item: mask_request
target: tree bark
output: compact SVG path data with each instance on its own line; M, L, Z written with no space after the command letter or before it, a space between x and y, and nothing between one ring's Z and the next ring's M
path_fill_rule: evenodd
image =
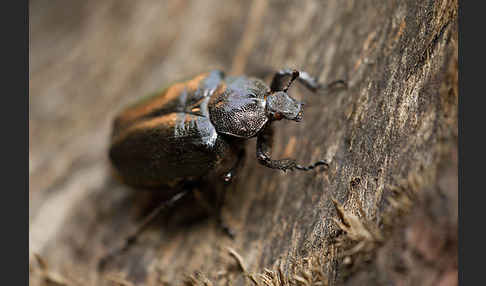
M29 191L30 285L49 283L76 285L170 285L207 283L260 284L271 281L282 284L316 283L336 285L457 285L457 136L458 70L457 1L317 1L48 1L31 0L30 4ZM292 157L304 165L324 158L330 163L329 170L283 172L259 166L255 156L255 140L248 141L246 162L229 192L223 215L236 232L234 241L223 235L212 217L189 225L179 223L178 214L162 216L145 231L134 246L116 258L102 271L97 270L98 260L122 241L160 200L157 194L141 192L120 184L111 174L107 153L113 117L126 104L173 81L216 68L235 74L257 75L262 68L277 70L286 67L304 70L325 83L344 78L349 89L314 94L293 86L289 93L307 102L303 122L277 122L272 156L276 158ZM178 213L192 213L190 206L178 206Z

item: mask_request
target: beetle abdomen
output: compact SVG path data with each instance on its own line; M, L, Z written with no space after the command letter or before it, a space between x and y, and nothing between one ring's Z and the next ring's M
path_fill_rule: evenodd
M206 117L182 113L171 113L134 124L114 137L110 150L110 157L116 170L125 182L131 185L141 187L154 187L174 184L180 181L197 179L205 175L219 163L219 154L216 150L228 148L225 141L220 139L214 127Z

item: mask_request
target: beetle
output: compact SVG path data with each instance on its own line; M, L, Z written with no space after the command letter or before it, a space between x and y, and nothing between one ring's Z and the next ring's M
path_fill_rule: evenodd
M121 111L114 120L109 151L109 157L117 175L124 183L136 188L164 190L178 190L174 196L154 211L136 232L127 239L126 248L160 210L169 206L186 194L191 185L202 180L214 180L219 178L228 183L232 181L245 158L245 140L257 137L256 156L260 164L272 169L309 171L320 165L328 166L327 161L321 160L307 166L300 165L293 159L272 159L270 154L273 137L272 122L284 119L299 122L303 117L303 103L291 97L288 93L289 88L296 79L313 92L339 84L345 85L344 81L339 80L327 85L322 84L305 72L283 68L275 74L269 87L264 81L257 78L244 76L226 76L223 71L215 70L198 75L188 80L175 83ZM232 236L231 232L217 217L226 233ZM224 200L224 194L217 207L219 214Z
M269 88L261 79L243 76L225 76L224 72L216 70L201 74L189 80L173 84L162 91L127 108L117 115L114 121L109 156L117 174L125 184L138 188L172 188L209 177L219 177L231 182L244 157L244 141L257 136L257 147L256 154L259 163L267 167L285 171L294 169L308 171L320 165L328 165L323 159L308 166L301 166L292 159L273 160L269 155L273 138L272 122L283 119L299 122L303 117L303 103L296 100L288 94L288 90L293 81L297 79L313 92L339 83L344 84L342 80L323 86L306 73L284 68L276 73ZM284 82L289 76L291 81Z

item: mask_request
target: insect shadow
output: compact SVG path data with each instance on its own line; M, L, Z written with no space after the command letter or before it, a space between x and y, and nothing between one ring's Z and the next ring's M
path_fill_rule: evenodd
M195 184L187 185L182 191L178 188L167 189L163 191L147 190L123 189L127 192L125 197L117 204L105 210L104 220L111 220L106 216L116 217L123 213L123 218L127 220L132 220L135 227L129 235L122 240L119 240L114 243L122 243L109 250L98 262L98 271L104 271L109 264L120 258L136 243L143 233L155 232L160 233L176 234L181 231L194 229L195 226L201 224L214 217L217 219L217 227L222 230L231 238L235 237L233 231L222 222L221 218L220 210L215 208L223 195L229 186L223 181L200 181ZM119 221L120 217L115 220Z

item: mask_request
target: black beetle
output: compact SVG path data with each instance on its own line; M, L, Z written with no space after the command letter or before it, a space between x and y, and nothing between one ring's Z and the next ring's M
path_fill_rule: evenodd
M119 176L126 184L136 187L149 188L173 187L205 178L216 176L228 181L233 177L244 156L244 140L257 137L257 157L259 162L266 167L283 170L309 170L319 165L327 165L326 161L319 161L309 166L301 166L292 159L274 160L269 155L273 135L271 122L282 119L300 121L303 116L303 104L288 95L287 90L296 78L312 91L328 87L320 84L306 73L293 70L285 69L276 73L269 88L262 80L243 76L225 76L222 71L213 71L199 75L190 80L174 84L162 91L122 111L115 119L109 153L110 158ZM330 85L344 82L336 81ZM284 82L289 76L291 81Z
M292 159L273 160L269 154L273 138L272 121L285 119L299 122L303 116L303 104L288 95L287 91L294 80L298 80L313 92L330 87L336 84L346 84L341 80L323 86L306 73L284 68L276 73L269 88L261 79L242 76L227 76L221 71L216 70L199 75L189 80L173 84L162 91L142 100L122 111L114 120L109 157L119 178L125 183L136 188L153 189L178 190L173 197L157 208L149 215L136 232L128 238L125 245L115 253L127 248L157 213L171 205L185 194L195 182L220 178L229 183L241 165L245 156L244 141L257 136L257 148L256 152L259 163L267 167L284 171L296 169L306 171L327 163L323 159L308 166L301 166ZM219 216L224 199L224 190L216 209ZM231 231L218 218L221 226L232 237ZM113 253L100 262L101 266Z

